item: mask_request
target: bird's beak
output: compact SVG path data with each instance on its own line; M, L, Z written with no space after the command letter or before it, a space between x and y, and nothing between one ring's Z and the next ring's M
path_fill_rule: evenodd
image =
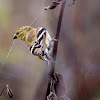
M17 39L17 35L16 37L15 33L13 39Z

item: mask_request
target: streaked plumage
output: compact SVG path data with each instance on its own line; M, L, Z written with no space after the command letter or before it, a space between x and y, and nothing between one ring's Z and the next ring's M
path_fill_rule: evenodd
M31 52L31 53L44 61L48 62L49 61L53 59L50 57L50 55L51 54L53 47L53 41L56 41L56 39L51 39L50 35L49 34L47 30L46 32L46 29L42 27L38 28L33 28L29 26L24 26L20 28L15 32L14 37L14 39L18 39L17 38L24 41L28 44L29 49Z

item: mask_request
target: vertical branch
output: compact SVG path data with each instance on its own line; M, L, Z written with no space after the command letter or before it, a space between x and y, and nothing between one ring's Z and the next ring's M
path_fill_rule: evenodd
M53 76L54 71L55 69L55 65L56 57L57 53L58 41L54 43L53 55L52 55L54 62L51 63L51 68L49 73L50 77L48 78L50 78L48 84L46 95L46 98L50 93L50 83L51 79ZM59 17L57 28L55 38L59 40L60 31L61 27L62 20L64 11L66 1L62 2L62 4Z
M59 40L59 38L61 26L63 15L64 10L66 1L65 1L63 2L62 3L61 10L60 11L58 23L56 33L55 38ZM54 72L55 66L56 57L57 53L58 42L57 40L54 44L53 55L52 55L54 63L53 61L51 64L51 69L49 74L50 74L51 77Z

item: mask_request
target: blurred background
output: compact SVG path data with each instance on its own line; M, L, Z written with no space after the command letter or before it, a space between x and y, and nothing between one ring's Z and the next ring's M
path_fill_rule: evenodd
M56 64L56 68L55 71L59 73L63 76L66 87L67 88L66 95L68 97L72 100L100 100L100 0L77 0L75 1L75 5L69 7L69 4L73 3L72 2L72 0L67 0L63 17L61 31L58 48ZM16 40L13 48L10 55L9 56L4 65L0 65L0 92L2 91L3 87L7 84L9 84L13 91L14 95L15 96L11 99L14 100L36 100L36 93L38 88L41 83L43 80L45 85L44 75L49 73L49 68L46 67L44 62L38 59L29 52L27 44L24 42L20 40ZM52 0L0 0L0 64L4 60L12 44L14 32L20 27L25 25L30 25L33 20L37 17L44 7L50 5L51 1ZM48 31L50 33L51 37L55 36L58 19L61 6L60 4L56 9L52 10L45 11L41 16L32 26L33 27L45 27ZM10 100L5 91L1 97L0 96L0 100ZM41 97L42 93L40 93L41 95L37 95ZM44 88L41 87L42 91Z

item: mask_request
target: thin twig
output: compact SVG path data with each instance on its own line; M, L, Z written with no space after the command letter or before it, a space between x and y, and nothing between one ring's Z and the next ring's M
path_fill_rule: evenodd
M53 55L52 55L54 62L51 62L51 67L49 75L52 77L49 79L46 95L46 98L50 93L50 83L51 79L53 76L55 68L55 64L57 52L58 42L57 40L54 44ZM65 1L63 2L62 3L62 4L60 12L59 19L56 32L55 38L59 40L60 31L61 27L62 20L64 11L66 1Z
M0 97L2 95L4 90L5 90L6 86L5 85L0 94Z
M16 40L14 40L10 49L5 59L3 60L5 61L2 61L1 65L5 65L4 64L8 58L13 48L15 41Z
M32 22L29 26L31 27L36 20L40 17L45 10L43 9L39 14Z

